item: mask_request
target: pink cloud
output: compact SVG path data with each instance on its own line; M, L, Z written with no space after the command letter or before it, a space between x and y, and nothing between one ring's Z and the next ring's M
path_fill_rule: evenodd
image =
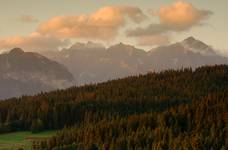
M55 37L49 36L44 36L39 33L35 32L33 33L32 33L27 36L19 36L9 37L4 39L0 39L0 50L7 50L11 49L15 47L19 47L25 49L25 50L34 51L53 50L55 50L61 47L67 46L69 43L69 41L65 40L61 40Z
M89 15L64 16L57 16L47 21L40 24L37 31L42 34L45 35L51 35L62 38L72 38L93 39L110 40L116 37L120 28L125 26L128 20L135 23L139 23L143 21L145 19L145 15L143 13L140 9L136 7L124 6L114 6L112 7L104 7L93 13Z
M161 6L159 10L155 12L152 13L153 17L158 17L158 23L152 23L145 27L138 27L134 29L128 30L126 32L128 37L135 37L138 42L139 40L139 44L149 45L149 44L151 40L151 45L154 45L154 43L160 44L162 45L168 41L170 33L179 33L181 32L190 30L192 27L202 25L204 20L206 20L212 13L211 11L198 9L190 3L182 1L177 1L175 2L169 6Z
M197 9L196 7L195 7L190 3L182 1L178 1L169 6L162 6L159 10L157 14L160 20L161 24L164 24L177 27L178 28L190 28L190 27L198 24L203 20L207 18L211 13L210 11Z

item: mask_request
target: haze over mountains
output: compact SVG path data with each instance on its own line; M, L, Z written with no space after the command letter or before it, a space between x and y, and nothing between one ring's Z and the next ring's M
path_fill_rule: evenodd
M202 42L191 37L190 37L180 42L166 46L154 48L147 52L141 49L138 49L133 46L120 43L107 48L100 44L90 42L86 43L77 43L68 49L64 49L61 51L44 51L41 56L39 53L25 52L18 48L16 48L7 53L0 55L0 99L23 95L24 94L34 94L39 92L65 88L74 85L80 85L105 81L112 79L120 78L132 75L140 74L144 74L151 71L161 71L167 69L178 69L184 67L190 67L194 68L205 65L228 64L228 59L217 54L214 49Z
M106 48L100 44L90 42L86 43L77 43L68 49L64 49L61 51L44 52L43 54L51 59L56 61L65 65L74 76L76 80L76 84L86 84L88 83L105 81L111 79L119 78L131 75L142 74L151 71L161 71L165 69L176 69L184 67L190 67L194 68L205 65L224 64L228 64L228 59L217 54L215 50L209 46L202 42L192 37L190 37L180 42L166 46L154 48L147 52L144 50L135 48L134 46L128 45L121 43L112 46L108 48Z

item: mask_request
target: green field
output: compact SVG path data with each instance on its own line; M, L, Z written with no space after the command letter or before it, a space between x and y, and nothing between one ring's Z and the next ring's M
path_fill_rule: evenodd
M32 140L38 140L50 137L51 136L55 135L56 131L45 131L47 132L43 132L35 134L30 132L17 132L4 134L0 134L0 150L16 150L20 148L23 148L25 150L31 150Z

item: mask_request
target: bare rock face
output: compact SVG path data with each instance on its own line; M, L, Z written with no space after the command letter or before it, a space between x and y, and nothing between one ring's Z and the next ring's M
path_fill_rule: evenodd
M23 95L26 94L34 94L42 91L46 91L68 87L72 85L74 81L72 74L62 65L54 61L52 61L45 57L37 53L28 52L24 52L21 48L14 48L8 53L0 55L0 99Z

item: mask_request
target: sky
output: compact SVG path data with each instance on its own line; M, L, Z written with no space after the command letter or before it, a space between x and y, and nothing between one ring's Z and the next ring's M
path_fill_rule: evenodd
M228 12L227 10L228 2L227 0L147 0L68 0L0 0L0 17L1 21L0 26L0 51L6 50L15 47L21 47L28 51L55 50L70 46L75 42L84 42L91 41L100 42L108 46L117 43L121 42L134 45L143 49L148 50L154 47L176 42L181 41L187 37L192 36L208 44L213 47L218 51L222 53L228 53L228 30L227 26L228 22L227 16Z

